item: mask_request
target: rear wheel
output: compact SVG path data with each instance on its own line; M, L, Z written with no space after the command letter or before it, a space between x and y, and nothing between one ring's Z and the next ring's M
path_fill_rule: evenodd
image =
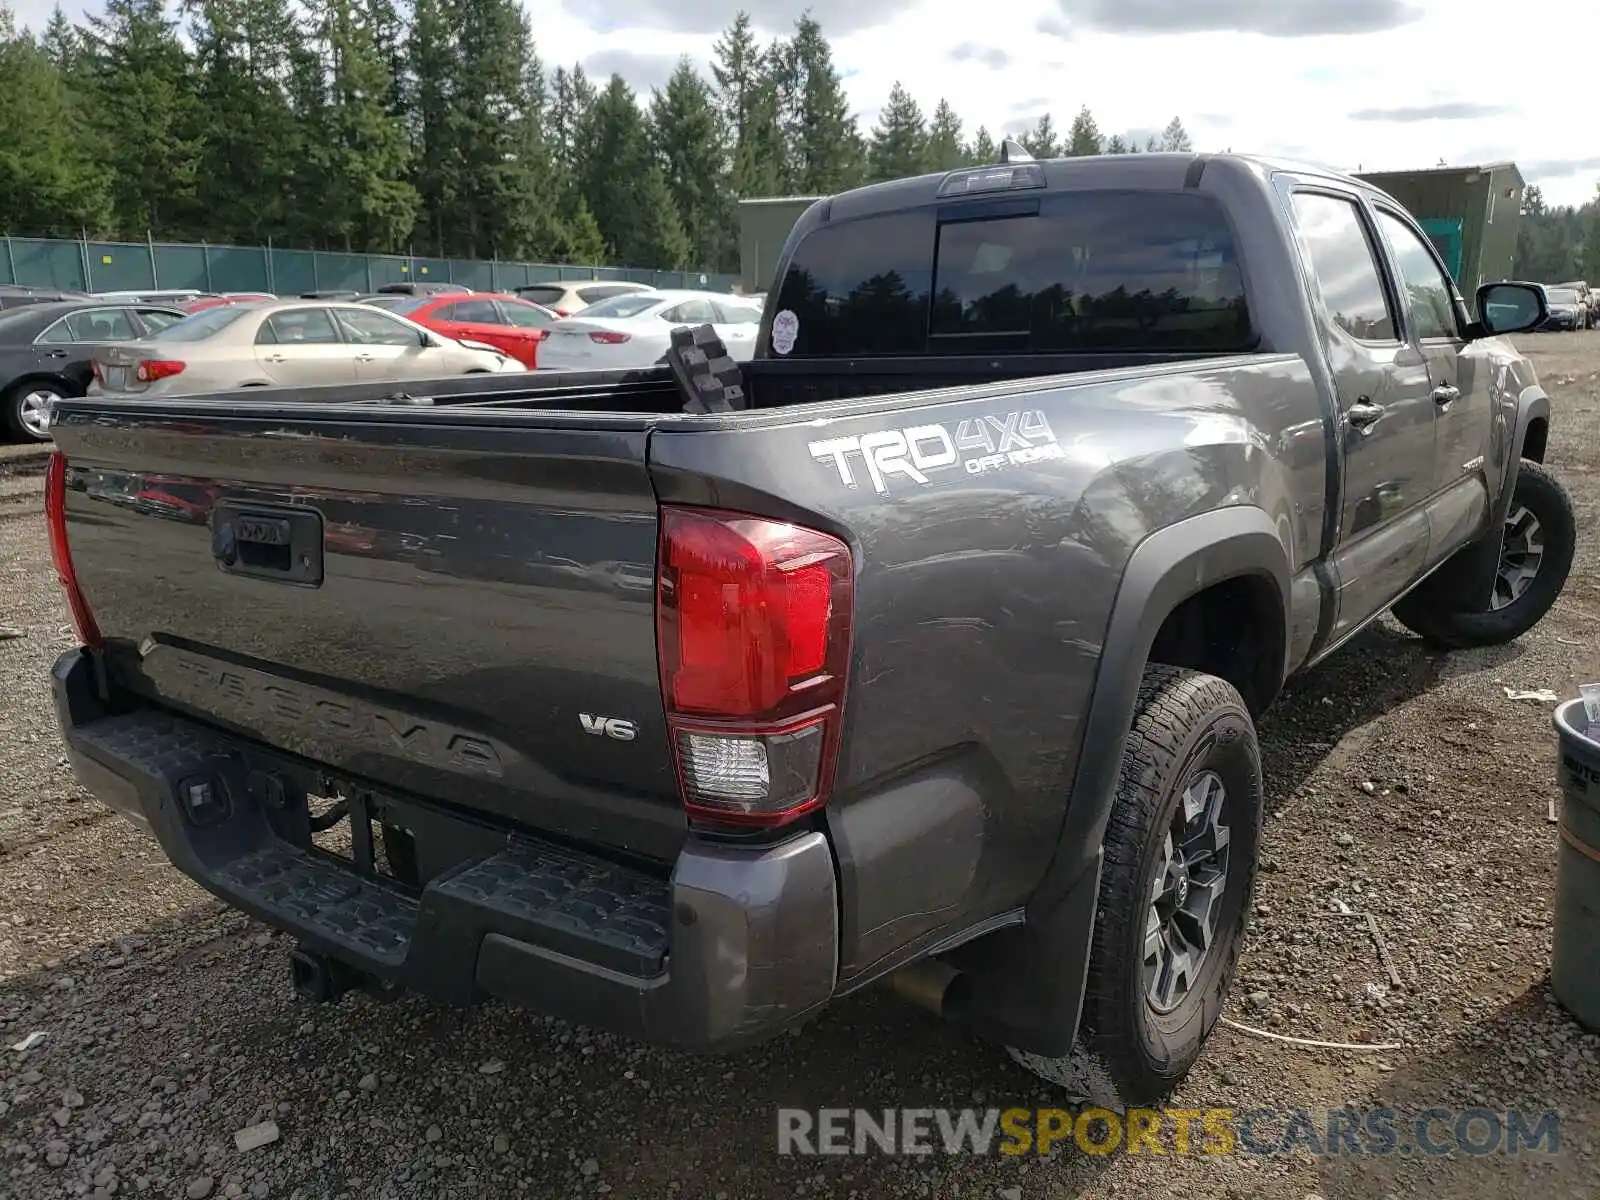
M1252 718L1236 688L1219 678L1169 666L1151 666L1145 671L1133 725L1123 755L1119 785L1106 835L1089 976L1076 1047L1066 1056L1051 1059L1012 1048L1012 1057L1040 1077L1103 1102L1143 1105L1166 1094L1185 1076L1219 1017L1242 945L1254 882L1262 809L1260 754Z
M1447 649L1506 644L1532 628L1557 601L1569 574L1575 550L1575 516L1566 490L1543 464L1523 460L1505 520L1493 592L1486 606L1479 611L1461 612L1429 604L1418 594L1395 606L1395 617L1430 644Z
M50 439L49 422L54 405L63 398L63 391L59 386L36 381L29 381L17 385L5 392L4 411L5 422L11 434L25 441L45 441Z

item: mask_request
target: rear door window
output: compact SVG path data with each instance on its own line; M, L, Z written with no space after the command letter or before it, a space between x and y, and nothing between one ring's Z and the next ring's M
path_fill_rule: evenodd
M271 343L288 345L337 344L342 340L327 309L302 309L275 313L263 326L257 338L258 343Z
M1329 316L1341 328L1358 340L1389 343L1399 341L1398 326L1388 302L1376 254L1354 199L1315 192L1296 192L1292 201L1296 228L1309 267Z
M461 323L490 324L502 324L502 319L499 310L494 302L486 300L469 300L447 305L435 311L435 318L442 321L451 321Z

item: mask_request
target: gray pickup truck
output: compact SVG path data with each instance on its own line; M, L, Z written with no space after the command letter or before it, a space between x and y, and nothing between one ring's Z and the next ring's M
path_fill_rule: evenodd
M688 354L654 370L448 380L399 398L374 385L59 404L47 498L52 547L82 643L54 666L55 697L72 762L83 784L156 837L175 865L225 901L300 939L293 974L302 994L326 999L353 985L413 989L452 1004L496 997L664 1044L719 1052L758 1042L858 988L886 980L1048 1079L1144 1103L1182 1079L1219 1016L1250 913L1264 795L1255 723L1285 682L1387 611L1442 648L1503 643L1528 630L1556 600L1572 561L1575 522L1565 492L1543 466L1550 407L1528 363L1501 337L1546 319L1538 289L1510 283L1481 288L1470 310L1411 217L1370 185L1303 166L1232 155L1152 155L1035 162L1009 145L1000 164L872 186L816 202L789 236L751 363ZM684 404L690 365L717 386Z

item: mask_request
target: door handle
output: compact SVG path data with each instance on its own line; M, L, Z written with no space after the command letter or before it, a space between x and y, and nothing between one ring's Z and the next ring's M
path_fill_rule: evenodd
M357 355L355 361L362 363L371 362L374 356L370 353L362 353Z
M1431 394L1436 405L1444 407L1460 398L1460 389L1447 384L1436 387Z
M1346 412L1346 417L1351 427L1366 435L1384 415L1385 407L1364 399L1352 405Z
M265 356L265 361L272 363L281 363L287 360L284 355L275 353Z

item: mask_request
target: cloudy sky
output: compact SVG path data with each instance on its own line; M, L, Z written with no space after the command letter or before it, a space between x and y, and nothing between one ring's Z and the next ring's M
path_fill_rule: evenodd
M1061 128L1087 102L1105 132L1157 130L1179 114L1200 148L1290 155L1341 168L1377 170L1513 159L1552 203L1578 203L1591 197L1600 178L1600 135L1593 89L1592 39L1564 36L1536 13L1570 11L1556 0L1019 0L974 4L972 0L812 0L865 129L899 78L928 111L944 95L969 124L1019 132L1048 110ZM549 61L584 61L595 73L618 71L641 88L662 81L680 53L704 62L716 32L743 6L766 33L785 32L805 3L801 0L533 0L541 52Z
M1554 16L1575 10L1559 0L1004 0L811 0L810 6L828 34L863 128L869 128L897 78L928 110L945 95L969 125L1020 133L1048 110L1061 128L1088 102L1104 132L1154 132L1179 114L1199 147L1289 155L1345 169L1384 170L1513 159L1552 203L1582 203L1600 182L1600 139L1588 36L1563 35ZM525 0L546 63L582 63L596 76L618 71L643 92L664 80L680 54L706 65L716 34L744 7L768 36L787 33L807 0ZM53 0L10 0L23 21L40 28Z

